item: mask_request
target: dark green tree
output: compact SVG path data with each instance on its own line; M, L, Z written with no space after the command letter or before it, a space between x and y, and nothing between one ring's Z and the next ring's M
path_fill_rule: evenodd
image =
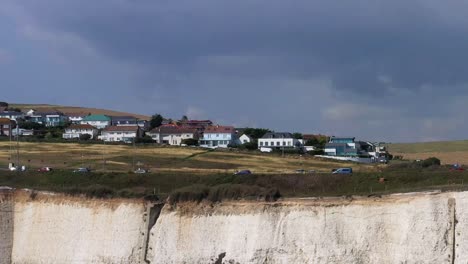
M253 139L257 139L263 137L266 133L271 132L271 130L262 128L245 128L243 131L243 133L247 135Z
M162 123L164 118L163 117L163 116L159 114L156 114L152 116L150 121L150 125L151 129L161 126Z
M198 146L198 144L199 144L197 139L189 138L190 139L186 139L182 140L182 144L184 144L188 146Z
M303 135L300 133L296 132L294 133L293 134L293 138L298 139L303 139Z

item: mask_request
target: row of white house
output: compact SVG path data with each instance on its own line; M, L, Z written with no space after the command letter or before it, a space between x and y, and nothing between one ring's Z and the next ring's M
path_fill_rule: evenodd
M175 125L164 125L145 133L157 143L179 146L184 144L184 140L193 139L198 141L199 146L210 148L226 148L232 145L238 145L251 142L253 140L247 135L243 134L239 136L235 128L231 126L207 126L202 133L197 128L182 127ZM133 142L135 138L139 138L143 136L144 132L139 126L109 126L101 130L100 135L98 135L99 129L89 124L75 124L65 129L63 136L66 139L75 139L84 134L88 134L93 139L99 139L108 142L124 142L129 143ZM266 133L262 138L258 139L258 148L263 149L300 148L305 144L302 139L295 139L291 133L273 133Z

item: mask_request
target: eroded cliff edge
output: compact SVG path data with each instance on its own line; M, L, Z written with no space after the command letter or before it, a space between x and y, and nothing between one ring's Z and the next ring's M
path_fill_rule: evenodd
M364 198L292 199L272 203L239 201L214 204L180 204L176 206L156 204L141 200L115 199L106 200L71 197L55 194L24 191L2 191L0 195L0 264L71 263L463 263L468 257L468 232L465 227L468 221L468 192L420 193Z

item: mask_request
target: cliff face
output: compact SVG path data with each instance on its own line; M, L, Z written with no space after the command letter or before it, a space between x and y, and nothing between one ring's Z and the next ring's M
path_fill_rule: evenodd
M381 198L337 199L316 200L312 199L290 200L274 203L244 202L227 202L215 205L197 204L184 204L174 208L166 204L160 213L160 207L137 200L98 200L66 197L50 194L31 195L28 191L0 192L0 264L80 263L465 263L468 258L468 192L450 193L426 193L386 196Z
M180 208L176 210L164 209L157 223L151 231L150 244L152 251L148 258L155 263L212 263L222 258L222 263L452 263L453 251L455 200L450 193L437 195L395 196L380 199L369 199L354 201L316 201L306 200L273 204L237 203L224 203L211 208ZM466 195L455 195L466 202ZM464 232L462 236L466 240Z

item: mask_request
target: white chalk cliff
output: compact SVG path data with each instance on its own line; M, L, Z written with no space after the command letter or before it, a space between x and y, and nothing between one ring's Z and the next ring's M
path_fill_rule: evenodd
M225 202L213 205L203 204L183 204L175 207L150 204L144 201L119 199L105 200L66 197L61 195L47 194L32 195L24 191L0 193L0 264L75 263L260 263L467 263L468 253L468 192L418 193L369 198L288 199L274 203L254 202Z

